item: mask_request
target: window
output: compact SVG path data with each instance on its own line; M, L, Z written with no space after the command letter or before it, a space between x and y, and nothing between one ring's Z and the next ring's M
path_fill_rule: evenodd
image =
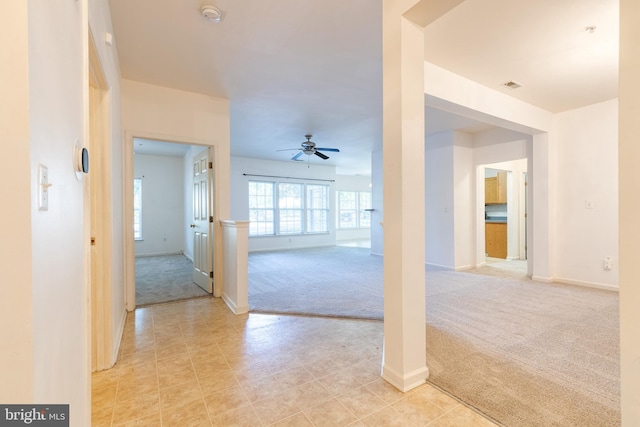
M300 234L304 231L302 227L303 221L303 199L302 197L304 185L293 183L279 183L278 188L279 230L281 234Z
M371 207L371 192L342 191L338 191L338 228L345 229L366 228L370 228L371 224L371 220L370 211L366 211Z
M142 178L134 178L134 222L134 240L142 240L142 218L141 214L142 208Z
M359 192L358 195L359 195L358 204L359 219L358 228L370 228L371 224L371 212L366 209L371 209L371 192Z
M307 185L307 202L306 206L307 218L307 233L315 233L328 232L328 215L329 211L328 200L328 187L325 185Z
M328 198L329 190L327 185L281 182L249 181L249 217L250 221L249 236L288 235L318 233L328 233L329 203Z
M275 235L274 222L275 214L274 197L274 183L269 182L249 181L249 217L250 221L249 230L249 235L254 236Z
M347 191L338 191L338 211L339 215L338 224L338 228L357 228L357 192Z

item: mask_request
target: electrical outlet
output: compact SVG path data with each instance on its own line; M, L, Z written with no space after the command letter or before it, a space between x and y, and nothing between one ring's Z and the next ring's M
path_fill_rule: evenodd
M611 270L612 268L612 257L608 256L605 256L603 263L603 268L606 270Z

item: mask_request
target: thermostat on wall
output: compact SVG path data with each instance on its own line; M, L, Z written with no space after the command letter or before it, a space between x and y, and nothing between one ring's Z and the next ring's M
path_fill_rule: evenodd
M81 144L79 140L77 140L74 149L74 164L76 176L80 181L82 178L82 174L87 174L89 171L89 154L88 149Z

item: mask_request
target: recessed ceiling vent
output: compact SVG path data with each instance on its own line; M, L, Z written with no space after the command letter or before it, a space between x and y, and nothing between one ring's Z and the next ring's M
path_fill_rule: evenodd
M518 83L514 81L510 81L503 83L503 86L513 90L522 87L522 84Z

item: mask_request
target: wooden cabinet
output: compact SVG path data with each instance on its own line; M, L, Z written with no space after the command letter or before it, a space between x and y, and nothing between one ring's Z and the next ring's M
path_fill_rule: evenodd
M496 177L485 178L485 204L502 204L507 203L507 171L499 171Z
M507 223L493 223L487 222L485 225L485 251L489 257L502 258L507 258Z

